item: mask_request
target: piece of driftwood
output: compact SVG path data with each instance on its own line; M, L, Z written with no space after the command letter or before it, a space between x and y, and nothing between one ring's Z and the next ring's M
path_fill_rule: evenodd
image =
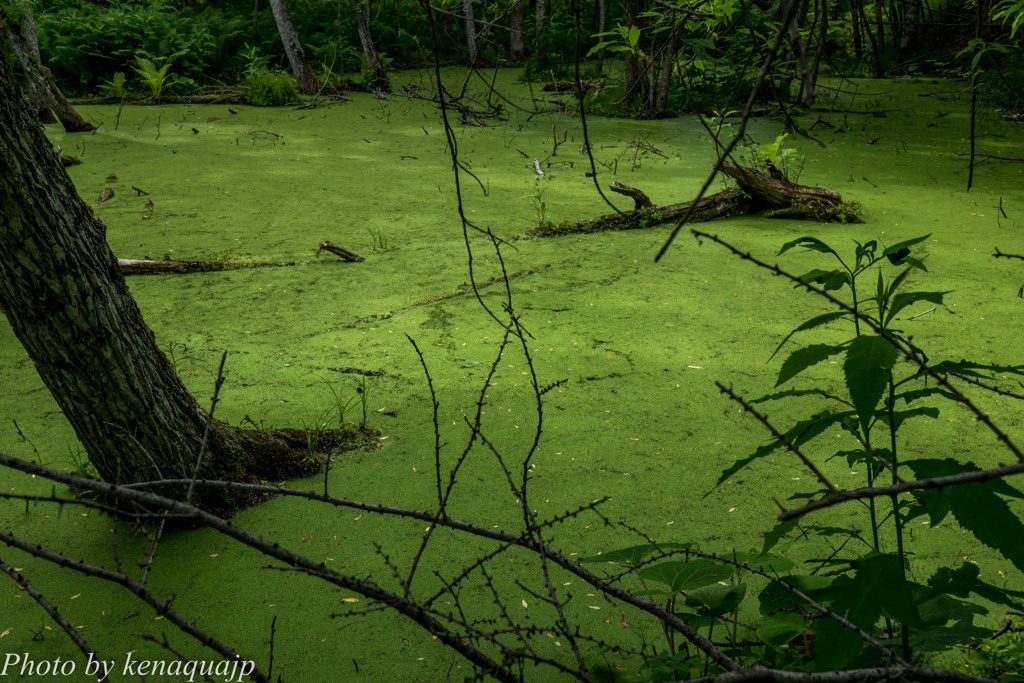
M317 252L318 256L320 251L328 251L335 254L348 261L353 262L363 262L365 259L361 256L336 245L329 241L324 241L319 244Z
M530 231L526 235L545 237L565 234L617 230L640 229L680 220L689 211L689 222L701 222L746 213L762 212L765 217L801 217L823 222L860 222L857 207L843 201L839 193L826 189L792 183L776 168L769 166L770 173L728 163L722 166L722 173L735 180L739 187L731 188L703 198L697 202L687 202L665 205L655 205L643 191L617 182L612 183L611 190L632 198L635 204L633 211L583 220L556 226L542 226Z
M142 259L117 259L122 273L127 275L146 274L188 273L226 270L238 266L224 262L165 260Z

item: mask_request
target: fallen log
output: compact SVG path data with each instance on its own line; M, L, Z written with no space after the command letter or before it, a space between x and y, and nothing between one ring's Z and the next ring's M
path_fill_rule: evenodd
M791 182L773 166L769 166L770 174L751 168L725 163L722 167L723 174L735 180L738 186L704 197L697 202L687 202L665 205L655 205L643 191L617 182L611 183L610 190L633 198L635 206L632 211L558 225L541 226L528 232L526 237L542 237L613 230L643 229L680 220L689 211L688 222L703 222L720 218L761 211L765 217L800 217L822 222L861 222L858 207L842 200L840 194L827 189L801 185Z
M695 202L684 202L670 205L642 207L626 213L606 215L595 219L588 219L560 225L541 226L528 232L529 237L548 237L567 234L597 232L611 230L643 229L679 220ZM746 213L749 200L739 189L732 188L701 199L692 210L689 221L700 222Z
M117 259L121 272L126 275L144 274L189 273L217 271L240 267L238 265L225 262L166 260L142 259Z
M297 262L268 262L242 263L223 261L191 261L166 259L158 260L147 258L141 259L118 259L118 264L122 273L126 275L210 272L246 268L273 267L299 265ZM349 261L356 262L362 262L365 258L325 240L318 245L317 256L321 250L330 251Z

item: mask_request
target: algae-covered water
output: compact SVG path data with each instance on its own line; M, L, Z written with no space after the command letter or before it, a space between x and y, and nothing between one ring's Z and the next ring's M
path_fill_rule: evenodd
M220 354L229 352L217 416L233 423L307 427L337 420L336 394L348 405L345 420L366 422L383 433L379 449L344 456L329 477L331 495L425 510L436 504L432 408L424 371L408 336L421 348L438 396L446 471L460 451L503 331L470 293L466 245L456 209L452 167L438 108L428 101L355 95L311 110L210 106L80 107L100 127L92 134L50 136L84 163L68 171L105 225L117 256L217 260L264 266L197 274L129 277L129 285L158 341L201 402L211 396ZM546 394L543 437L532 462L531 505L549 518L607 496L600 508L554 525L548 539L567 554L582 557L642 541L619 521L658 541L686 541L712 553L759 547L780 501L815 488L810 474L781 450L715 488L719 473L769 439L761 426L718 392L716 379L750 398L771 391L782 360L770 354L789 331L824 306L717 247L681 234L662 261L653 260L672 227L538 239L518 239L542 220L557 223L611 212L592 185L578 118L505 75L505 92L517 105L483 127L454 124L462 173L462 191L468 220L509 240L502 252L517 313L529 333L531 358L542 386L565 380ZM770 262L784 242L811 234L848 253L856 240L889 244L926 234L927 274L914 276L917 288L949 292L946 307L909 309L904 329L932 357L1019 364L1024 274L1018 262L992 258L993 249L1024 253L1024 164L988 158L967 193L968 99L962 83L900 80L836 83L835 101L799 118L821 144L791 136L785 142L805 158L801 182L835 189L864 206L864 225L741 217L702 227ZM267 670L288 681L460 679L469 669L422 630L390 612L343 616L368 606L360 597L279 568L209 530L167 533L159 547L148 586L187 617ZM396 586L390 565L406 570L425 530L422 523L279 498L237 515L236 524L355 576ZM0 558L19 569L57 606L102 658L118 663L111 680L136 680L126 658L169 660L169 652L135 634L151 634L196 658L217 659L186 640L159 615L120 589L5 549ZM714 160L713 147L695 118L649 122L590 120L591 145L604 187L613 180L642 188L657 203L681 202L694 196ZM0 451L74 471L84 453L4 320L0 323ZM0 504L0 524L22 537L103 566L133 566L149 553L146 538L89 509L9 501ZM513 464L530 445L537 419L523 354L510 346L498 362L482 411L486 435ZM476 446L461 470L449 513L485 526L519 529L522 512L492 452ZM24 653L34 661L81 657L28 595L12 581L0 583L0 654ZM1005 458L996 441L967 411L948 404L939 419L905 425L906 449L993 466ZM1019 571L952 523L914 527L912 573L922 582L938 567L969 559L1010 587L1024 588ZM558 577L574 595L567 612L594 636L638 648L658 641L660 630L569 578ZM541 626L550 619L537 595L536 564L525 554L508 552L492 562L489 572L504 609ZM423 559L416 587L427 595L490 547L483 540L439 532ZM990 156L1024 158L1023 126L984 112L978 145ZM487 239L470 233L475 280L484 283L503 274ZM1021 410L991 394L978 401L1012 438L1021 438ZM477 580L459 597L485 615L498 615L490 589ZM46 493L51 484L4 471L0 483L8 493ZM865 527L861 507L818 513L814 523ZM785 425L816 408L812 401L770 405L770 416ZM837 459L822 465L837 484L861 485L864 476ZM823 265L822 255L789 252L778 261L797 273ZM749 127L753 140L767 145L782 131L780 122L764 118ZM808 372L808 382L841 386L841 372L825 364ZM316 248L326 239L366 257L349 264ZM541 656L563 657L564 643L540 636L535 644ZM501 311L503 283L480 288L484 302ZM108 203L95 200L105 187L116 193ZM844 339L840 330L824 330L826 340ZM545 176L535 175L533 160L544 160Z

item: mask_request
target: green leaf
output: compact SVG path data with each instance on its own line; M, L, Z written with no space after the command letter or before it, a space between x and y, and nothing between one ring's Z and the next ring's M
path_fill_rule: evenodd
M886 387L898 352L888 341L878 335L861 335L851 342L847 351L844 366L847 387L860 420L861 427L866 433L876 407Z
M943 594L923 602L918 606L925 627L911 630L911 644L914 651L929 652L939 652L948 650L957 646L976 642L992 635L991 631L974 625L974 617L987 615L989 611L978 605Z
M915 268L924 272L928 272L928 268L925 266L924 262L919 259L910 256L906 256L906 257L902 259L902 263L905 263Z
M633 25L629 27L625 37L628 45L635 48L638 44L641 36L641 31L639 27Z
M754 551L735 551L730 558L746 567L747 567L768 573L777 574L788 571L795 566L795 562L787 558L778 555L767 553L761 553Z
M927 301L938 305L942 305L944 295L950 293L948 290L944 292L912 292L896 294L893 298L890 308L883 322L884 327L888 325L890 321L899 311L908 306L919 301Z
M850 282L849 274L844 271L836 270L831 270L813 269L797 278L803 282L821 285L825 291L833 291L838 290Z
M873 260L875 250L877 247L877 241L872 240L862 245L855 241L857 245L856 253L856 261L855 270L860 269L862 261L866 259L870 262Z
M637 574L648 581L657 581L667 586L672 594L684 590L688 591L727 580L734 574L735 569L703 558L699 558L688 561L666 561L642 568Z
M799 635L813 632L808 627L806 618L798 612L781 612L765 618L755 633L768 645L775 647L780 647L787 644Z
M983 544L998 551L1019 570L1024 570L1024 544L1020 543L1024 535L1024 523L1010 508L1002 496L1024 499L1024 494L1012 486L1004 479L996 479L981 483L969 483L949 487L951 511L961 526L972 533ZM919 479L947 476L958 473L980 471L973 463L959 463L951 459L936 460L930 459L919 459L907 463Z
M731 612L741 604L746 594L746 584L741 583L731 586L725 586L717 584L708 585L689 592L684 603L689 607L696 608L699 615L710 617L719 617Z
M777 522L771 531L766 534L761 550L761 554L766 554L778 544L778 542L796 526L797 519L783 521Z
M884 298L887 302L902 284L912 271L912 268L907 268L902 271L894 278L891 280L885 290Z
M786 243L781 248L777 255L781 255L791 249L798 246L806 249L824 253L830 253L836 256L841 261L837 252L820 240L816 238L808 236L804 236Z
M826 590L832 585L835 578L815 575L797 575L784 577L767 585L758 596L760 614L766 616L782 612L791 612L801 609L806 609L806 602L785 587L790 587L817 601L820 593Z
M649 555L655 552L668 552L674 550L684 550L692 546L691 544L669 543L659 543L657 544L645 544L619 549L580 559L580 563L603 563L618 564L628 566L637 566Z
M833 312L817 316L803 323L792 331L785 337L772 354L769 359L773 358L792 336L798 332L809 330L834 321L847 317L849 315L844 312Z
M805 347L792 353L783 364L775 385L777 387L806 369L842 352L847 348L847 344L837 345L825 345L821 344Z
M916 585L902 578L901 558L893 554L872 554L857 563L855 576L839 576L821 597L828 600L830 609L869 633L884 614L915 627L921 627L923 623L914 600ZM813 666L816 671L826 671L841 668L855 659L866 643L854 632L830 617L822 617L816 632L816 658Z
M833 425L851 415L849 412L835 413L826 410L796 424L785 433L786 438L798 446L811 440ZM777 439L760 447L751 455L738 461L723 471L715 485L715 489L737 472L748 466L751 462L769 455L783 445ZM710 495L710 490L705 496Z
M894 244L886 248L883 252L883 256L888 256L897 252L905 248L908 248L924 241L931 237L931 233L922 236Z

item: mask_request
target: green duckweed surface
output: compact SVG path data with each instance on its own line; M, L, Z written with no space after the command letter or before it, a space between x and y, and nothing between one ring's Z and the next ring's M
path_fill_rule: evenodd
M80 107L100 128L93 134L66 135L51 128L53 140L84 161L69 173L105 225L117 256L229 261L262 266L207 273L128 278L148 322L189 388L205 403L212 392L220 353L228 350L227 379L216 414L229 422L302 427L338 420L331 388L350 402L345 420L363 420L357 389L365 375L367 422L383 433L379 448L342 457L329 476L331 495L426 510L436 504L431 406L424 371L407 335L420 345L439 398L445 472L460 451L503 332L466 287L470 277L443 128L436 105L395 96L386 101L359 95L312 110L214 106ZM589 177L579 121L544 98L542 116L508 106L507 120L482 127L454 124L462 173L462 189L468 220L511 241L502 251L517 312L530 334L530 355L542 385L567 380L545 395L543 438L532 463L531 504L545 518L609 497L599 510L659 541L686 541L716 553L760 547L779 500L816 489L811 474L781 449L715 488L720 472L769 439L762 427L718 392L716 379L749 398L771 392L782 359L769 356L788 331L825 308L777 278L683 232L659 264L653 258L672 228L516 240L542 219L556 223L609 213ZM800 181L834 189L863 205L865 225L741 217L701 227L772 263L782 243L811 234L848 253L856 240L889 244L925 234L928 272L913 283L923 290L952 290L945 307L905 321L905 329L933 357L1019 364L1024 274L1018 262L992 258L993 249L1024 253L1024 164L991 160L977 168L974 188L967 193L968 99L960 82L867 81L843 84L834 104L799 119L823 145L791 136L786 142L806 157ZM288 681L460 680L469 669L416 625L390 613L343 616L370 606L358 596L280 568L208 529L166 534L159 547L148 586L199 625L267 670L273 622L273 673ZM235 523L350 574L395 586L388 563L407 569L425 531L422 523L279 498L236 515ZM165 649L134 634L149 634L196 658L215 659L121 589L6 549L0 554L52 600L103 658L118 662L113 680L137 680L121 668L128 656L168 661ZM659 204L693 197L713 162L713 149L695 118L648 122L591 119L589 131L603 186L614 179L642 188ZM0 321L0 451L73 471L84 453L7 324ZM133 567L149 553L146 537L88 508L0 502L0 524L19 536L105 567ZM483 410L486 435L514 465L531 443L537 420L524 354L510 346L497 364ZM522 513L493 454L476 446L461 471L449 513L484 525L518 530ZM948 521L933 528L914 522L912 578L923 581L939 566L977 561L984 577L1024 589L1014 566ZM1006 458L993 436L964 409L946 404L939 419L906 423L905 449L993 466ZM80 656L24 591L0 581L0 653L26 653L37 661ZM660 629L569 578L558 578L574 596L567 611L593 635L638 648L659 641ZM537 590L536 563L524 553L508 552L491 563L492 584L514 617L544 625L551 615L517 580ZM554 526L549 539L566 553L581 557L641 542L636 535L589 512ZM478 539L441 531L428 547L416 585L425 594L491 547ZM1024 158L1024 129L986 111L979 145L989 155ZM986 394L977 400L1013 439L1023 436L1020 407ZM503 276L486 239L470 232L476 282ZM867 526L860 506L817 513L813 524ZM7 493L46 493L51 484L4 471L0 483ZM490 589L477 580L461 596L481 614L498 614ZM814 401L772 404L768 413L783 425L815 409ZM806 372L805 385L840 387L841 370L825 363ZM837 458L822 465L838 485L861 485L864 477ZM824 265L820 254L789 252L777 260L795 273ZM325 239L365 256L364 263L347 263L316 248ZM754 120L749 135L766 144L782 131L778 121ZM481 287L483 302L500 311L505 284ZM566 643L539 637L539 653L562 658ZM525 107L530 93L509 78L505 90ZM847 331L824 329L813 338L840 341ZM94 200L108 186L116 196L103 204ZM545 160L545 177L534 174L533 159ZM300 488L323 486L315 480L288 482ZM836 450L851 437L835 429Z

